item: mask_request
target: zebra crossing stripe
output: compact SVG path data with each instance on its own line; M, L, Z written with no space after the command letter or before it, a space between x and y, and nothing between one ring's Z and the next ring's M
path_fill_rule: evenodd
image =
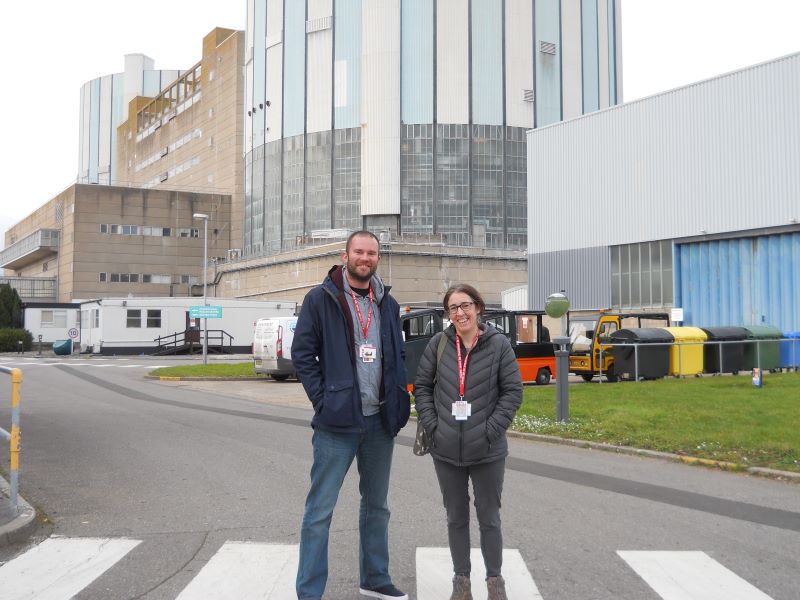
M664 600L772 600L771 598L701 551L617 551L618 555Z
M417 600L439 600L449 597L452 591L453 568L449 548L416 548ZM506 585L506 590L509 600L543 600L529 571L519 551L515 549L503 549L503 569L502 570ZM472 593L474 600L487 600L488 594L485 580L486 572L480 548L472 548L470 555L472 569L471 576Z
M245 542L226 542L179 595L177 600L292 600L296 598L295 583L299 560L299 545L281 545Z
M0 596L5 600L25 600L34 598L38 600L67 600L73 597L138 545L141 540L125 539L91 538L64 538L52 537L0 567Z

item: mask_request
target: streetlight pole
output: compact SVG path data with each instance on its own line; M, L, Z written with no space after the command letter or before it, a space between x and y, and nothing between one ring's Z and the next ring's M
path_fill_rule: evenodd
M202 219L204 223L204 238L203 271L203 307L207 306L207 249L208 245L207 230L209 215L202 213L196 213L192 215L194 219ZM203 317L203 364L207 365L208 344L207 333L207 318Z

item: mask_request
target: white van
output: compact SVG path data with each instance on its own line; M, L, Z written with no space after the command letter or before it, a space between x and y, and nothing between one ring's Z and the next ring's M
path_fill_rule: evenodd
M253 344L253 356L255 372L270 375L274 380L282 381L296 374L291 359L291 347L297 322L297 317L288 317L263 318L256 321Z

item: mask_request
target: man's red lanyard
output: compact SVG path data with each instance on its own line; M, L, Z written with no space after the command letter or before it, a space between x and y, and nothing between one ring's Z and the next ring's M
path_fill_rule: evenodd
M369 296L370 302L368 316L366 326L364 323L363 316L361 311L355 294L351 288L350 292L352 296L359 324L363 334L364 341L366 342L368 338L368 333L373 316L373 293L370 285L369 290Z
M467 352L462 366L461 344L459 342L459 336L456 334L456 339L457 359L459 379L459 392L460 400L463 400L465 393L465 386L466 372L469 355L476 345L481 332L479 328L475 337L471 348Z

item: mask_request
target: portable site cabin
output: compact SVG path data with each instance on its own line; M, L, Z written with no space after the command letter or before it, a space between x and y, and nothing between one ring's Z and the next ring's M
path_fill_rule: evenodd
M42 344L50 345L59 340L74 339L78 337L80 303L44 303L30 302L23 305L24 328L31 332L34 344L38 343L40 335Z
M160 353L171 344L174 351L189 343L196 349L202 348L203 320L190 318L190 307L203 306L203 299L195 297L126 297L122 298L106 298L81 302L80 351L107 355L124 354L151 354ZM221 308L221 318L207 318L209 351L224 347L225 352L250 353L253 337L254 324L259 318L295 315L296 303L292 301L265 301L210 298L207 305Z

